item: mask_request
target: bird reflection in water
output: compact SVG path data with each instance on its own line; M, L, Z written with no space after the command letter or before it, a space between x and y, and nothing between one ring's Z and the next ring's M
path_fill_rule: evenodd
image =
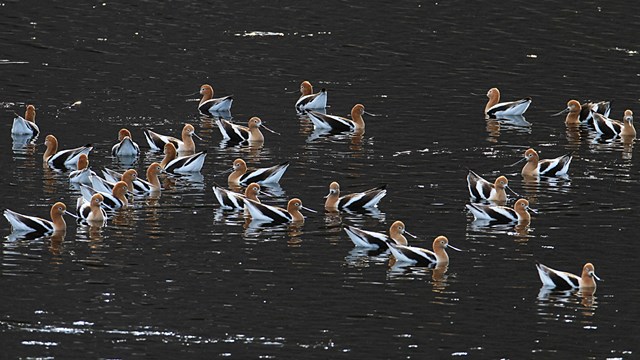
M36 150L36 146L35 142L37 138L32 138L31 135L18 135L12 134L12 150L14 155L22 155L31 156L35 154Z
M576 307L582 310L582 315L589 317L594 316L597 308L597 303L595 295L596 289L594 288L588 288L577 290L558 290L545 286L541 287L537 297L538 305L545 308L544 312L540 311L539 314L555 319L564 317L552 313L547 309L550 307L555 307L563 309L570 307Z
M327 228L335 229L334 228L338 229L334 232L340 232L340 226L342 223L342 219L341 212L338 210L325 210L325 213L324 220Z
M627 160L631 160L633 155L632 153L635 140L635 136L631 136L623 135L625 136L621 136L621 138L623 146L622 155L622 159Z
M568 148L572 151L578 151L580 147L582 135L581 137L581 131L580 124L566 124L566 138L568 142Z
M448 264L433 264L430 266L415 266L410 264L399 262L391 255L389 258L389 266L388 274L389 278L397 278L404 277L406 278L423 277L431 275L432 283L434 292L441 292L446 288L448 275L447 276L448 268Z
M66 231L56 231L51 235L50 239L50 243L49 250L51 254L56 255L60 255L62 251L62 244L64 241L66 235Z
M493 143L497 143L500 135L500 124L497 119L491 118L490 118L486 120L486 130L489 136L487 139L488 142Z
M48 195L53 196L57 194L56 183L56 172L49 167L45 162L43 165L43 187L44 193Z
M486 141L493 143L497 143L501 133L501 131L508 130L512 130L519 133L527 134L531 133L531 124L521 115L501 115L500 117L494 118L492 117L486 118L486 130L489 136Z

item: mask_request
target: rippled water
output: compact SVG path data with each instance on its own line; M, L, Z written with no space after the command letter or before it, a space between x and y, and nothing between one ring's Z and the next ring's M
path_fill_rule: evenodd
M120 127L128 127L145 151L133 166L140 172L162 155L148 151L141 131L146 127L165 134L178 134L185 122L191 122L202 139L196 146L209 152L201 176L166 178L160 198L136 198L132 207L115 214L101 231L70 223L65 238L14 239L5 220L0 228L4 234L0 270L0 344L7 357L116 358L132 356L270 358L404 357L549 358L633 358L637 353L637 241L638 175L634 144L598 139L584 129L569 131L560 119L548 116L564 108L568 99L613 100L612 118L638 103L638 45L634 26L640 19L625 2L569 4L516 1L503 8L465 2L394 2L360 5L342 1L287 4L160 2L70 4L9 1L1 4L0 60L2 120L0 162L6 169L1 193L5 208L46 217L52 201L74 204L78 194L65 175L42 167L43 145L13 152L9 133L14 112L23 113L25 104L35 103L42 135L55 133L63 149L92 142L91 168L126 168L108 155ZM269 189L276 197L264 201L281 205L296 195L309 207L320 211L330 182L337 179L347 193L387 182L389 191L376 213L309 214L303 227L248 227L241 214L218 208L210 186L225 183L224 172L238 156L254 168L291 160L280 188ZM388 257L355 250L341 227L348 225L384 232L397 219L420 238L411 242L428 248L436 235L443 234L465 252L452 252L448 269L389 268ZM468 201L465 179L468 167L491 179L506 173L512 187L540 210L528 228L473 223L463 208ZM218 95L234 94L233 120L241 123L258 115L281 136L267 133L263 148L227 147L212 121L198 118L194 93L202 83L212 83ZM316 137L308 120L295 114L298 85L303 78L329 90L329 113L344 115L359 101L371 113L364 136ZM576 273L587 260L593 262L602 281L595 295L541 291L534 261ZM536 148L544 158L575 152L569 179L526 183L512 164L528 146ZM499 86L505 100L531 96L534 100L523 124L484 120L485 91Z

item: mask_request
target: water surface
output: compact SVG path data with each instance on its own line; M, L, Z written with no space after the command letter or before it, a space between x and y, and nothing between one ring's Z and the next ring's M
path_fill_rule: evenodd
M96 147L90 158L92 168L126 169L108 153L121 127L127 127L145 151L133 166L142 174L148 163L162 159L145 145L141 129L148 128L164 134L178 134L186 121L194 124L208 155L201 176L164 179L160 198L138 197L131 208L117 213L101 231L71 222L64 237L13 239L4 220L0 274L0 345L10 357L107 358L152 357L317 358L451 358L632 358L637 352L637 289L628 282L640 276L632 258L638 251L633 231L637 218L637 158L633 143L598 139L586 129L567 130L561 119L548 117L564 108L568 99L613 100L613 118L638 104L638 43L632 26L640 20L625 2L569 4L517 1L504 8L464 2L389 2L361 5L344 2L257 5L249 2L211 5L187 2L96 3L81 5L9 1L1 5L0 55L2 120L0 161L5 167L2 207L45 217L53 201L74 204L79 192L68 183L67 175L41 167L42 145L13 151L10 129L14 112L23 113L26 104L35 104L42 134L55 133L63 149L91 143ZM292 161L271 203L283 206L290 197L300 197L306 206L320 211L331 181L339 181L344 192L358 191L387 182L389 192L375 213L310 214L302 227L248 227L242 214L218 208L210 186L225 183L224 172L238 156L254 168ZM342 228L347 225L384 232L394 220L402 220L425 248L441 233L466 252L450 254L451 264L445 269L389 267L388 257L355 250ZM500 174L540 212L528 227L488 226L472 222L463 206L469 201L465 180L468 167L492 180ZM266 133L263 148L226 146L213 121L198 117L194 93L202 83L212 83L217 95L235 95L231 118L240 124L257 115L281 136ZM304 79L329 90L329 113L346 116L355 103L363 103L370 113L364 136L315 136L309 121L293 110L299 84ZM534 261L576 273L590 260L603 280L594 295L541 291ZM525 182L511 165L531 146L544 158L574 152L569 179ZM486 90L498 86L506 100L532 96L525 124L483 119Z

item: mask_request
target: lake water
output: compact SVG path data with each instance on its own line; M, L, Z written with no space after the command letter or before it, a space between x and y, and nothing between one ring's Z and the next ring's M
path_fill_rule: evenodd
M203 140L196 140L198 150L209 151L201 176L162 178L165 189L159 198L138 197L131 208L117 212L101 230L76 225L69 216L66 237L13 239L3 218L0 275L0 346L7 358L319 358L635 358L639 352L637 267L638 157L634 144L597 139L587 128L569 132L561 119L548 116L565 108L568 99L614 100L611 117L620 119L625 108L638 111L639 44L637 38L638 11L624 1L570 3L517 1L502 5L462 2L265 2L202 3L190 2L98 2L71 5L67 2L6 1L0 4L1 135L0 162L3 166L2 207L46 218L52 202L64 201L71 209L80 192L68 183L67 175L42 167L43 145L13 152L10 130L14 112L24 113L25 104L35 104L41 135L56 134L62 149L92 143L91 168L127 168L109 156L119 128L128 127L144 152L133 166L140 172L163 155L151 152L143 139L142 128L177 136L186 122L192 123ZM330 181L339 181L345 194L388 183L388 193L375 213L311 214L302 227L248 227L241 213L219 209L210 186L227 183L223 174L239 156L251 167L263 167L290 160L291 165L268 203L282 205L297 196L311 209L321 210ZM396 220L403 220L410 232L419 236L410 243L429 248L434 237L441 234L465 252L451 252L447 270L389 267L388 255L371 256L355 249L342 228L351 225L382 233ZM475 224L464 209L469 200L465 178L469 167L492 181L500 174L539 211L528 228ZM232 120L242 123L257 115L281 136L266 133L263 148L226 147L213 121L199 118L195 93L204 82L213 85L217 96L233 94ZM329 113L346 116L356 102L378 117L366 116L365 136L315 136L310 122L293 109L301 80L329 89ZM593 262L602 281L594 295L542 291L534 261L578 274L585 262ZM545 159L571 152L575 153L568 180L525 182L512 164L531 146ZM505 100L533 97L524 126L483 119L487 89L499 87Z

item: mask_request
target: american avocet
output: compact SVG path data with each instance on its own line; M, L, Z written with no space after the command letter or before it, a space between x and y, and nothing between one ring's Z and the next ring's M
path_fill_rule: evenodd
M593 126L593 119L592 112L598 113L608 118L611 108L611 103L608 101L603 101L594 103L592 102L586 102L582 104L576 100L569 100L565 109L550 116L557 116L567 114L565 120L565 124L572 125L583 123Z
M507 199L507 195L505 189L508 189L513 192L509 187L507 178L504 176L499 176L494 183L491 183L480 176L471 170L470 169L467 178L467 183L470 196L475 199L482 200L488 200L500 203L505 203Z
M261 184L269 184L278 183L289 166L289 162L284 162L280 164L265 168L258 168L248 173L247 164L243 159L238 158L233 161L232 173L228 177L228 184L233 185L237 185L255 182Z
M529 211L535 212L536 211L530 208L528 200L524 199L518 199L512 208L502 206L482 204L475 203L467 204L466 206L474 217L474 220L481 220L505 223L516 222L521 222L526 223L530 222L531 216Z
M487 93L488 101L485 107L485 116L494 117L504 115L522 115L528 108L532 101L530 97L525 98L515 101L500 103L500 91L496 88L491 88Z
M8 209L4 210L4 215L10 224L13 232L35 232L41 234L48 234L54 232L66 230L66 223L63 217L64 214L75 216L66 210L66 205L61 202L57 202L50 208L50 213L51 221L37 217L21 214Z
M138 156L140 152L138 144L132 140L132 136L129 130L125 128L119 130L118 137L119 142L112 146L112 155L118 157L129 157Z
M419 247L404 245L397 245L391 242L388 242L389 248L398 263L403 263L414 264L420 266L445 265L449 264L449 257L446 251L446 248L450 248L457 251L461 251L461 250L449 244L447 237L443 236L437 236L432 243L433 251Z
M167 173L187 173L200 172L203 166L206 155L206 151L202 151L194 154L178 157L175 146L171 143L167 143L164 147L164 152L165 156L160 164Z
M83 197L87 202L91 201L92 196L97 193L103 196L102 206L109 210L115 210L124 207L128 206L128 201L127 197L128 187L124 181L120 181L115 183L113 187L110 192L101 192L91 187L81 184L80 187L81 193Z
M386 194L386 184L361 192L348 194L340 197L340 185L335 181L330 184L329 194L326 196L325 209L329 211L335 211L339 209L345 209L356 210L377 207L378 203Z
M160 189L160 184L158 176L160 173L164 172L159 163L153 163L146 169L147 181L140 178L135 170L131 169L128 170L122 173L106 168L102 172L108 184L113 184L121 180L126 182L129 184L126 174L131 170L135 171L135 178L131 180L134 193L146 193L151 191Z
M213 98L214 92L213 87L207 84L203 84L200 89L200 93L202 97L199 103L198 108L199 112L204 115L216 115L216 112L220 112L229 111L231 107L233 101L233 97L231 95L219 98Z
M18 115L14 119L12 127L11 134L16 135L31 135L31 137L36 137L39 133L39 128L35 122L36 113L34 105L28 105L26 109L24 118Z
M159 178L159 174L164 171L160 164L155 162L148 166L146 173L147 181L142 181L142 179L138 179L134 183L134 187L139 190L145 192L157 192L161 190L161 186Z
M68 176L71 183L81 183L87 185L91 184L90 176L95 174L89 167L89 162L87 154L83 153L79 155L77 162L77 170L71 171Z
M252 183L247 186L244 194L238 193L228 190L216 185L212 187L215 196L220 205L224 208L231 209L244 209L245 205L244 203L244 199L250 199L259 203L260 201L257 196L260 194L261 186L257 183Z
M288 203L286 209L274 206L264 204L248 199L244 199L248 210L253 220L261 222L283 223L290 222L299 222L304 221L304 217L300 211L302 209L313 212L315 211L303 206L301 200L297 198L292 198Z
M235 124L223 119L216 119L216 122L221 133L224 139L236 142L243 142L247 141L252 142L264 142L264 137L260 129L260 127L273 133L278 134L278 133L266 127L259 117L252 117L248 122L248 126L243 126Z
M91 197L90 201L86 201L82 196L77 199L76 207L76 211L80 219L84 220L94 225L98 225L102 226L106 224L107 216L105 211L101 205L104 199L100 193L96 193Z
M569 100L567 103L567 107L563 110L550 116L559 116L567 113L565 120L565 125L577 125L581 123L580 117L582 108L580 104L577 100Z
M568 172L572 158L572 154L567 154L551 159L540 160L538 154L534 149L530 148L525 151L523 158L512 165L513 166L522 162L527 161L520 173L524 176L534 177L539 176L565 176Z
M416 237L407 231L403 222L401 221L396 221L389 227L389 236L382 233L364 230L351 226L344 228L350 239L356 247L361 247L371 249L386 249L389 247L388 242L392 241L399 245L408 245L407 238L403 235L406 234L414 238Z
M328 131L347 132L363 132L365 128L365 124L362 115L366 113L362 104L355 104L351 111L351 119L346 118L334 115L328 115L312 110L307 110L306 112L313 124L315 129Z
M593 264L587 262L583 267L581 276L566 272L552 269L536 261L536 266L540 279L544 286L556 288L559 290L584 289L596 289L596 283L595 279L602 281L595 273L595 270Z
M300 90L301 96L296 102L295 106L298 111L302 111L306 109L322 109L326 108L327 100L327 91L323 88L320 92L313 94L313 88L310 82L306 81L303 81L300 86Z
M136 169L129 169L124 172L120 175L121 174L107 168L103 170L103 174L107 174L108 179L106 178L102 178L96 175L89 176L91 187L98 191L104 192L111 193L114 186L118 181L124 181L127 185L128 191L132 192L132 193L137 191L134 184L138 179L138 175ZM109 171L118 174L119 177L117 178L112 177L112 174L106 171Z
M595 130L600 134L611 137L619 135L622 136L636 137L636 131L633 122L633 113L631 110L627 109L624 114L623 121L615 120L609 118L597 113L593 113Z
M93 148L90 144L84 145L86 146L71 149L67 149L58 151L58 141L54 135L47 135L45 139L45 144L47 148L43 156L43 160L51 167L59 169L73 168L77 165L78 157L83 153L88 155Z
M186 123L183 128L181 135L181 139L156 133L150 130L144 129L143 131L148 144L152 150L160 151L164 149L164 145L168 143L172 143L180 153L195 153L195 144L192 137L194 136L199 139L202 140L195 132L194 127L190 124Z

